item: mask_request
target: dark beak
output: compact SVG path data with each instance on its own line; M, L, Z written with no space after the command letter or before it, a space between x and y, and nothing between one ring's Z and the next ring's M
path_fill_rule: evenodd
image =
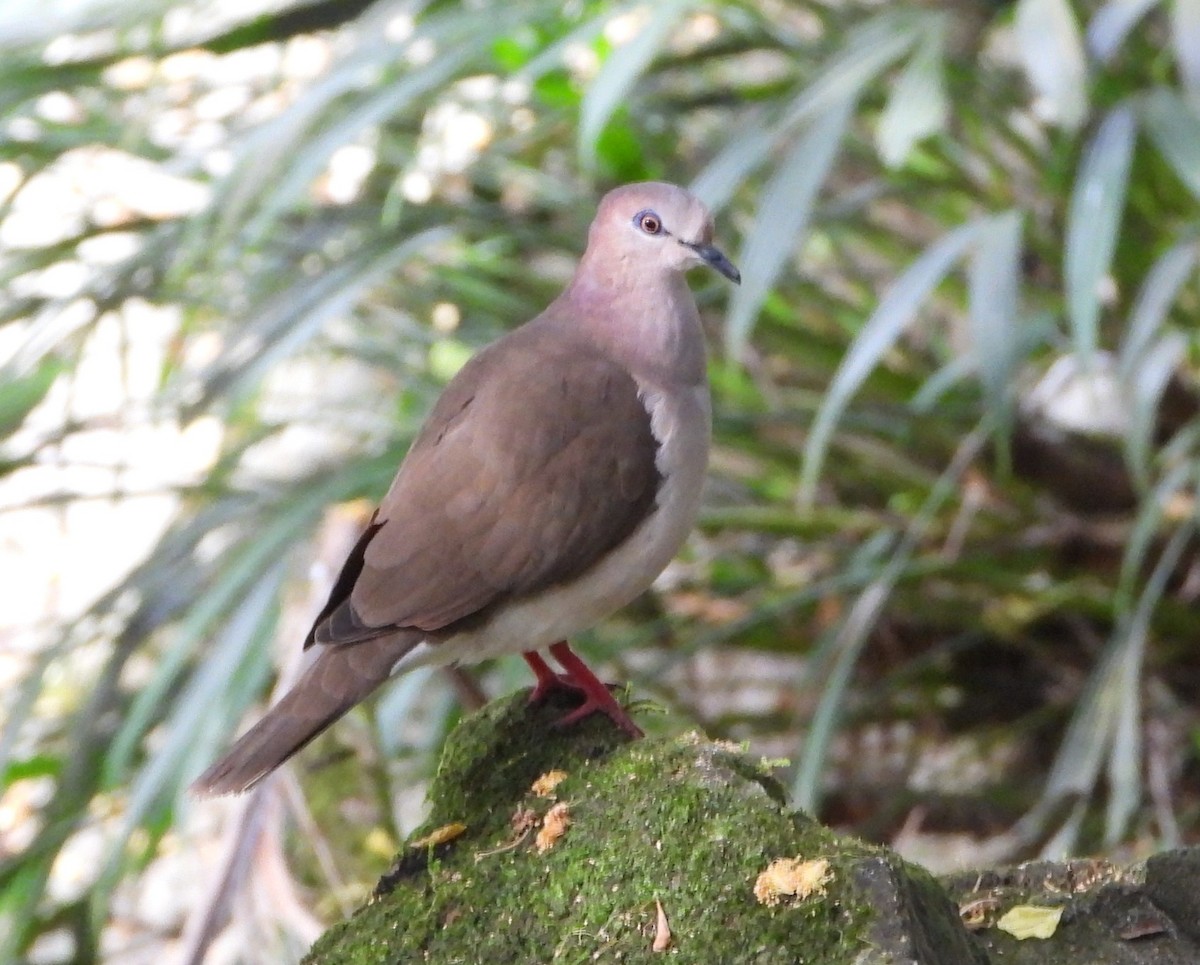
M740 284L741 278L740 272L732 262L717 248L711 244L680 242L690 248L706 263L735 284Z

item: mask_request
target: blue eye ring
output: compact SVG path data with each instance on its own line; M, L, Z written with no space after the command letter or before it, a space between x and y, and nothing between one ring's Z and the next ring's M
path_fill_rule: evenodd
M637 213L633 219L633 223L639 230L648 235L653 236L665 233L662 223L662 219L652 210L646 209Z

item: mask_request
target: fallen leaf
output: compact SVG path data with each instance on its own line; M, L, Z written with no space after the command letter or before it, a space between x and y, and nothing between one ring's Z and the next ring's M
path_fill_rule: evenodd
M761 904L772 906L779 904L785 896L803 900L813 895L824 895L825 886L833 877L828 860L823 858L806 860L798 856L794 858L783 858L775 860L758 876L754 888L754 895Z
M655 901L657 910L656 931L652 946L652 951L659 952L665 951L671 946L672 935L666 915L660 900L656 896Z
M531 787L532 793L539 797L551 797L557 785L568 777L568 772L561 770L554 769L538 777Z
M565 834L571 823L569 806L561 801L550 809L543 820L542 827L538 832L535 839L535 844L539 853L543 853L555 846L558 840Z
M1018 905L1009 909L996 923L996 927L1012 935L1019 940L1031 938L1046 939L1054 936L1063 913L1063 906L1050 907L1029 905Z
M429 834L417 840L409 843L411 848L418 848L436 846L452 840L460 836L467 830L467 826L460 822L454 822L439 827Z

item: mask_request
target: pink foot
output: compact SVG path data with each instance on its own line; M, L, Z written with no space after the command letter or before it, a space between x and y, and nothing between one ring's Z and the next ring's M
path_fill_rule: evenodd
M569 726L596 712L604 713L617 726L635 739L645 735L611 693L609 687L597 678L582 660L571 651L565 639L549 647L549 651L566 672L557 675L536 651L526 651L521 654L535 674L536 683L529 696L530 705L542 702L555 692L566 691L575 696L583 695L583 703L556 722L556 726Z
M575 684L567 675L556 674L536 651L526 651L521 654L535 675L536 683L527 700L530 705L535 705L544 701L553 693L565 691L578 696L584 689Z
M645 736L642 731L613 696L607 685L598 679L581 659L571 651L565 639L551 646L549 651L566 672L567 683L585 695L583 704L557 721L558 726L568 726L595 712L602 712L618 727L635 739Z

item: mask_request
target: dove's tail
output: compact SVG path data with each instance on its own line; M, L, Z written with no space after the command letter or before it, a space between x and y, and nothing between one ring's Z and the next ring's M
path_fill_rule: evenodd
M420 634L398 633L357 643L327 646L294 687L236 742L228 752L192 783L190 791L199 796L213 796L247 791L302 748L386 680L397 662L423 638Z

